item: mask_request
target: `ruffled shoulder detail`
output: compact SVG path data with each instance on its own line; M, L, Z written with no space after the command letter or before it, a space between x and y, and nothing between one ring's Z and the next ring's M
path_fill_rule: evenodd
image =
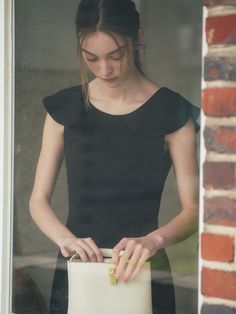
M165 134L173 132L179 129L185 125L190 118L192 119L195 129L196 134L200 129L200 125L197 121L200 115L201 109L189 102L188 100L178 93L166 88L167 92L163 98L161 108L164 112L163 117L166 117L163 121L163 125L162 129L163 129Z
M70 126L77 123L81 119L81 115L83 112L84 107L82 106L83 102L82 89L80 85L76 86L70 87L69 88L63 89L54 94L45 97L42 101L46 110L51 116L55 121L65 126Z

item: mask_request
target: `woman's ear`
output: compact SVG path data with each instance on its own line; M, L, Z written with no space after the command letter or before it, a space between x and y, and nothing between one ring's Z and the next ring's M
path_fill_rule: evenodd
M138 32L138 34L137 39L138 37L137 41L137 45L140 45L142 42L144 36L144 32L143 28L140 28Z

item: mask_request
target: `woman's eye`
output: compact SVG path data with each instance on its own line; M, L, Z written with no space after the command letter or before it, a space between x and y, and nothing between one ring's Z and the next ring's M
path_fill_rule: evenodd
M112 60L121 60L122 57L120 56L118 57L111 57Z
M120 52L110 56L111 59L114 60L121 60L124 56L125 55L125 51L121 51L123 52Z
M86 60L90 62L94 62L98 60L96 59L92 59L86 58Z

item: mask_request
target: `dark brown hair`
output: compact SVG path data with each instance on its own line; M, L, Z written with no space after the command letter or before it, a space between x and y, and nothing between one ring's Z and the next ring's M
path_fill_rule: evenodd
M140 72L144 74L141 67L139 52L138 48L144 45L137 46L138 32L140 28L140 17L138 11L136 10L135 3L131 0L81 0L78 7L76 17L76 34L78 41L78 47L77 49L79 58L80 72L83 91L84 98L87 105L89 104L88 85L88 77L84 65L81 49L84 39L89 34L98 31L104 32L110 35L115 41L118 47L119 46L114 34L120 35L127 44L127 39L131 39L134 47L134 59L135 65Z

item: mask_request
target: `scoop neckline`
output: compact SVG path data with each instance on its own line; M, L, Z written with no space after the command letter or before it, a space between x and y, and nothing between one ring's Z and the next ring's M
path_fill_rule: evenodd
M141 111L148 106L149 102L150 104L151 102L155 96L159 95L161 91L162 91L167 88L164 86L162 86L156 91L140 106L134 110L130 112L122 114L112 114L104 111L98 108L89 100L89 103L92 109L99 114L106 117L117 118L128 117L132 116Z

